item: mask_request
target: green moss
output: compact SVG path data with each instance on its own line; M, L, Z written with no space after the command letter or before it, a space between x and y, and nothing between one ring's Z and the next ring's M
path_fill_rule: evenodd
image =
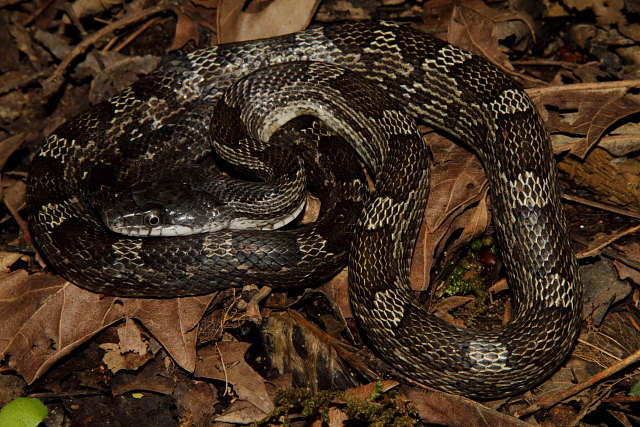
M473 258L472 256L467 256L458 263L453 269L447 280L447 284L445 288L445 294L449 296L456 295L466 295L471 293L478 297L484 297L486 292L484 288L485 284L484 279L482 275L485 270L484 266Z
M487 268L478 258L478 254L483 250L488 251L490 255L495 255L496 251L495 241L493 236L483 236L485 237L475 239L469 244L469 248L466 253L452 270L445 282L444 294L448 296L473 294L475 296L476 304L479 313L485 312L487 308L484 301L487 295L486 290L487 285L485 279Z
M291 425L291 415L296 415L312 419L318 417L327 424L329 420L328 413L331 407L342 410L352 420L362 422L367 425L376 426L406 426L417 425L419 418L416 409L410 400L405 397L394 392L382 393L382 383L378 382L368 397L362 398L340 391L322 391L315 393L308 389L278 390L276 394L276 408L264 419L254 425L273 425L269 423L280 422L285 426Z

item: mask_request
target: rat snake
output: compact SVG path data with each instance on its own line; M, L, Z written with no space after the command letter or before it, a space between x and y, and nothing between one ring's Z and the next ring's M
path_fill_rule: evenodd
M227 88L248 72L275 64L299 61L327 62L354 71L385 91L412 116L469 144L483 161L491 185L494 220L516 306L511 323L490 331L471 331L448 324L427 311L413 296L408 285L408 270L426 194L409 179L417 173L425 181L428 167L424 156L411 155L418 146L397 150L374 146L376 158L363 158L376 175L375 191L366 204L354 233L348 218L343 222L340 237L355 235L349 256L350 295L355 312L365 333L380 354L405 375L444 390L479 398L493 398L526 390L551 372L567 355L577 335L581 305L581 287L561 205L549 137L528 96L508 76L487 61L406 26L382 22L351 22L316 28L277 38L205 48L168 63L119 94L63 125L46 139L33 161L27 192L28 218L36 242L46 259L67 279L88 289L113 295L166 297L198 294L254 282L282 288L302 281L329 276L326 268L337 268L332 256L340 251L329 235L313 225L294 235L287 231L251 234L224 232L174 238L130 238L109 233L102 223L91 197L106 186L121 184L205 157L211 151L206 141L211 109ZM251 103L252 91L242 94ZM390 163L402 157L404 163Z

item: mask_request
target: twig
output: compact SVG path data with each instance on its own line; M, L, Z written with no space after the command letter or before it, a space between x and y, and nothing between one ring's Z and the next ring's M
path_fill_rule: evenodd
M85 52L88 48L96 43L105 36L119 29L145 19L150 16L173 9L173 5L169 3L163 3L161 5L149 8L117 21L104 27L97 31L77 45L73 49L60 64L50 77L43 82L44 95L49 96L57 91L61 85L63 80L62 77L68 67L73 61L78 56Z
M150 27L159 21L159 17L155 17L144 24L139 28L129 37L116 47L113 51L119 52L136 38Z
M581 251L581 252L577 257L578 259L591 257L597 255L604 248L608 246L617 240L627 235L632 234L640 230L640 225L636 225L628 228L611 236L607 236L602 239L596 239L590 243L595 245L595 247L592 247L585 251Z
M102 49L102 50L106 52L110 51L113 46L120 40L120 35L114 35L106 44Z
M563 400L576 394L608 378L619 371L639 361L640 361L640 349L629 356L615 364L586 380L564 391L550 395L542 399L526 408L516 412L513 416L520 417L528 415L542 409L548 408Z
M620 361L620 358L600 347L592 343L585 340L579 338L578 341L579 344L592 348L594 351L610 358L616 361ZM579 357L584 360L588 360L583 357ZM603 368L605 366L599 365Z
M619 403L640 403L640 397L628 396L617 396L619 397L614 397L603 399L602 402Z
M5 8L5 7L20 3L21 3L26 0L0 0L0 8Z
M633 218L640 219L640 213L635 212L624 209L618 208L610 205L589 200L579 197L567 194L563 194L562 198L569 201L581 204L595 208L621 215L626 216Z
M228 395L230 390L229 383L228 373L224 362L224 358L222 353L217 343L216 344L215 346L218 353L218 355L220 359L221 368L223 372L224 376L225 386L225 390L223 394L223 396L227 396Z
M565 61L561 61L541 59L533 59L529 60L515 60L511 61L511 64L521 66L541 66L558 67L571 70L579 67L581 65L574 63Z
M600 250L600 255L604 256L611 259L615 260L623 264L635 269L640 269L640 262L634 260L628 257L623 256L618 252L612 249L608 248L604 248ZM587 247L589 247L590 242L586 239L578 236L573 236L572 239L576 242Z
M30 15L23 21L22 26L26 26L30 24L48 8L55 0L46 0Z
M532 97L543 95L546 92L556 93L562 91L562 92L592 90L609 89L624 88L635 88L640 87L640 80L636 79L637 80L629 80L605 82L595 82L563 85L559 85L543 87L539 87L526 89L527 94Z

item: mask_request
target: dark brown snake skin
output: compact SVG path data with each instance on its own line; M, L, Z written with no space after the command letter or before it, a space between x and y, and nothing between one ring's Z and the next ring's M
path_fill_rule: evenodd
M198 160L211 151L205 141L211 109L224 90L246 73L272 64L295 61L321 61L350 69L384 90L418 120L442 130L469 144L482 160L490 180L495 224L515 302L514 318L508 325L489 331L472 331L455 327L433 316L414 297L408 285L408 269L426 197L427 159L423 148L412 142L399 149L396 145L373 142L369 148L357 147L375 175L375 192L364 208L349 255L350 298L363 330L381 355L407 376L444 390L478 398L493 398L524 391L552 372L567 355L577 335L581 308L581 287L560 201L549 137L531 101L517 84L489 62L410 28L390 23L353 22L313 29L273 39L214 47L194 52L164 66L120 94L63 125L46 139L34 160L28 186L28 216L35 240L46 259L66 278L83 287L112 295L165 297L198 294L252 282L283 287L328 274L324 267L335 267L332 254L340 252L320 229L310 228L302 236L283 233L256 234L238 235L229 232L163 239L126 238L107 232L97 216L89 194L102 186L137 179L142 167L151 174L170 165ZM324 80L330 85L343 74L336 72Z

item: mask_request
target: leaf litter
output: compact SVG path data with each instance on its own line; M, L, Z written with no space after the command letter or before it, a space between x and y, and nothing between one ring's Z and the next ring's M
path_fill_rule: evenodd
M3 226L2 273L0 280L1 405L21 395L41 398L50 408L49 425L66 422L102 425L112 422L163 425L205 425L216 423L282 422L283 395L299 403L286 411L291 422L321 420L331 426L359 417L361 405L329 394L320 400L323 387L347 388L361 399L375 399L379 413L368 406L370 422L463 425L481 418L486 425L522 425L514 414L532 423L532 411L553 407L535 416L547 426L605 422L612 417L626 425L640 422L630 390L638 381L640 252L639 248L640 172L639 145L640 25L634 22L640 8L634 0L529 2L465 0L411 1L321 1L253 0L245 9L227 0L109 3L90 0L59 8L52 3L0 0L0 162L2 166ZM23 215L25 183L30 159L42 139L64 121L118 91L157 66L165 57L224 41L240 40L299 31L311 23L374 18L408 20L431 34L485 56L524 85L541 112L552 137L566 201L565 205L585 284L584 330L569 361L547 381L521 396L482 404L418 386L374 357L358 334L348 302L344 272L314 293L273 294L255 299L255 288L170 300L115 298L87 292L51 273L33 247ZM442 315L462 325L456 314L477 310L475 299L465 296L443 297L442 285L455 266L466 242L491 232L489 192L480 163L469 151L430 131L424 137L433 155L432 190L411 271L412 287ZM499 324L510 315L508 287L498 280L489 301L491 322ZM261 320L286 333L275 348L261 333ZM392 416L380 408L401 394L413 407L398 399ZM383 375L403 380L376 389L376 376ZM298 393L295 384L310 387L310 392Z

